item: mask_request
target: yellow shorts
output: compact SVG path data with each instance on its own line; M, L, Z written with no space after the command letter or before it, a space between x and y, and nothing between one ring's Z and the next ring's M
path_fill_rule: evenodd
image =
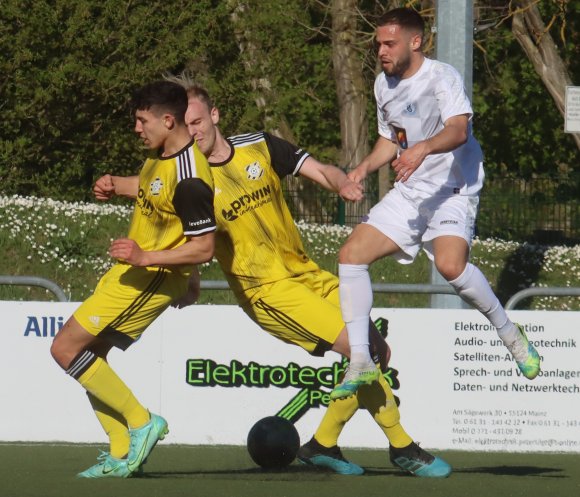
M143 268L122 264L116 264L101 278L92 296L85 300L75 312L74 317L85 330L108 341L115 346L124 350L141 336L143 332L170 304L174 300L184 294L187 288L187 277L178 272L174 272L161 268Z
M249 303L242 305L244 312L263 329L280 340L300 346L311 354L321 356L330 349L345 325L342 319L339 300L339 282L336 276L328 272L319 270L265 285L257 292Z

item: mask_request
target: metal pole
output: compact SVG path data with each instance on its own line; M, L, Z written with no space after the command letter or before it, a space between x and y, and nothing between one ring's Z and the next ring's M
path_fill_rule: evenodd
M68 298L62 289L54 282L43 277L31 276L0 275L0 285L36 286L45 288L54 294L60 302L68 302Z
M436 58L455 67L463 77L467 94L471 98L472 94L473 46L473 2L469 0L437 0L436 9ZM434 294L431 298L431 308L470 308L457 295L448 295ZM434 264L431 264L431 283L435 285L448 284L436 269Z

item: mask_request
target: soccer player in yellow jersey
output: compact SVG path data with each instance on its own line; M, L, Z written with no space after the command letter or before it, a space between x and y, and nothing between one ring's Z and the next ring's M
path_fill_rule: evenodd
M85 388L94 412L109 437L110 452L102 454L96 464L77 476L86 478L129 477L140 468L157 442L168 432L167 421L160 416L149 412L107 363L106 357L112 346L126 350L168 306L186 292L189 278L196 265L212 259L216 226L213 208L214 186L207 159L200 153L183 120L189 99L181 85L167 81L157 81L144 86L133 95L132 106L136 121L134 129L150 152L138 176L117 184L115 176L106 175L98 180L94 189L97 199L106 200L115 194L122 195L134 190L136 199L128 237L113 241L108 253L118 261L100 280L93 294L75 312L55 337L50 351L56 362Z
M242 309L263 329L282 341L299 346L314 355L323 355L328 349L349 357L348 335L341 315L337 276L320 269L306 254L298 231L283 197L281 178L289 174L303 176L351 201L361 200L363 194L361 186L349 180L339 168L318 162L305 151L266 132L252 133L225 139L218 127L219 115L206 90L183 77L171 78L185 87L190 99L185 121L199 148L209 160L215 183L215 210L217 226L215 255ZM399 411L389 384L380 374L379 380L361 388L354 397L331 402L320 425L311 441L300 448L298 459L305 463L328 468L342 474L361 474L365 471L357 465L344 459L337 444L339 435L344 425L360 407L366 408L389 439L391 461L397 466L417 476L430 477L447 477L452 469L445 461L428 453L419 447L404 430L399 421ZM388 347L373 324L370 328L371 354L377 358L382 368L386 368Z
M348 357L350 351L346 329L340 311L337 276L320 269L305 253L300 236L283 197L281 180L286 174L302 175L339 194L346 200L356 201L362 198L362 187L348 179L340 169L318 162L306 152L285 141L263 132L224 138L218 128L219 112L204 89L182 78L172 78L187 89L189 100L186 123L200 150L209 160L215 184L214 206L217 225L215 255L242 309L262 328L282 341L300 346L311 354L321 356L330 349ZM336 443L345 424L360 407L368 410L389 439L391 461L400 468L420 477L446 477L452 469L445 461L428 453L416 445L400 424L398 408L389 384L380 375L378 381L362 388L353 397L331 402L313 438L299 449L298 458L304 463L327 468L342 474L359 475L364 472L363 468L345 459ZM376 328L370 326L371 352L383 369L387 367L388 348ZM118 192L131 197L136 195L133 178L114 177ZM194 302L198 293L195 283L200 284L195 272L189 292L174 304L180 307Z

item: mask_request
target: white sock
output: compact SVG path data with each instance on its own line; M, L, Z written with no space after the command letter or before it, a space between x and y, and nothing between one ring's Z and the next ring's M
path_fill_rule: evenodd
M339 264L339 285L342 316L346 324L351 352L351 364L365 366L373 363L369 349L369 322L373 299L371 283L367 265L361 265Z
M519 332L516 326L508 317L503 307L494 293L482 272L475 266L468 262L462 274L456 279L449 282L461 298L484 315L497 330L498 335L505 344L509 344L517 339Z

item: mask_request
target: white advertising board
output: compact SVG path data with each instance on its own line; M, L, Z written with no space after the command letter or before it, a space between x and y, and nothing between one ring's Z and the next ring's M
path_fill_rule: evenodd
M372 317L389 319L389 342L393 351L391 366L398 370L401 419L406 431L426 448L466 450L580 452L580 354L577 347L579 312L511 311L511 318L523 324L543 357L543 373L532 382L520 376L509 354L485 319L474 310L375 309ZM303 443L311 437L322 417L333 380L341 369L340 356L330 352L325 358L313 358L297 347L281 343L259 329L240 309L234 306L195 306L181 310L170 309L145 332L141 340L124 352L113 350L109 361L145 406L169 419L168 443L245 445L248 430L258 419L283 411L294 418ZM69 303L0 302L3 319L0 353L0 399L0 441L40 441L105 442L105 437L92 412L82 388L62 371L51 358L49 350L53 335L79 304ZM341 446L385 448L389 444L366 411L360 411L348 422L340 439Z
M580 133L580 87L576 86L567 86L565 94L565 132L570 133Z

